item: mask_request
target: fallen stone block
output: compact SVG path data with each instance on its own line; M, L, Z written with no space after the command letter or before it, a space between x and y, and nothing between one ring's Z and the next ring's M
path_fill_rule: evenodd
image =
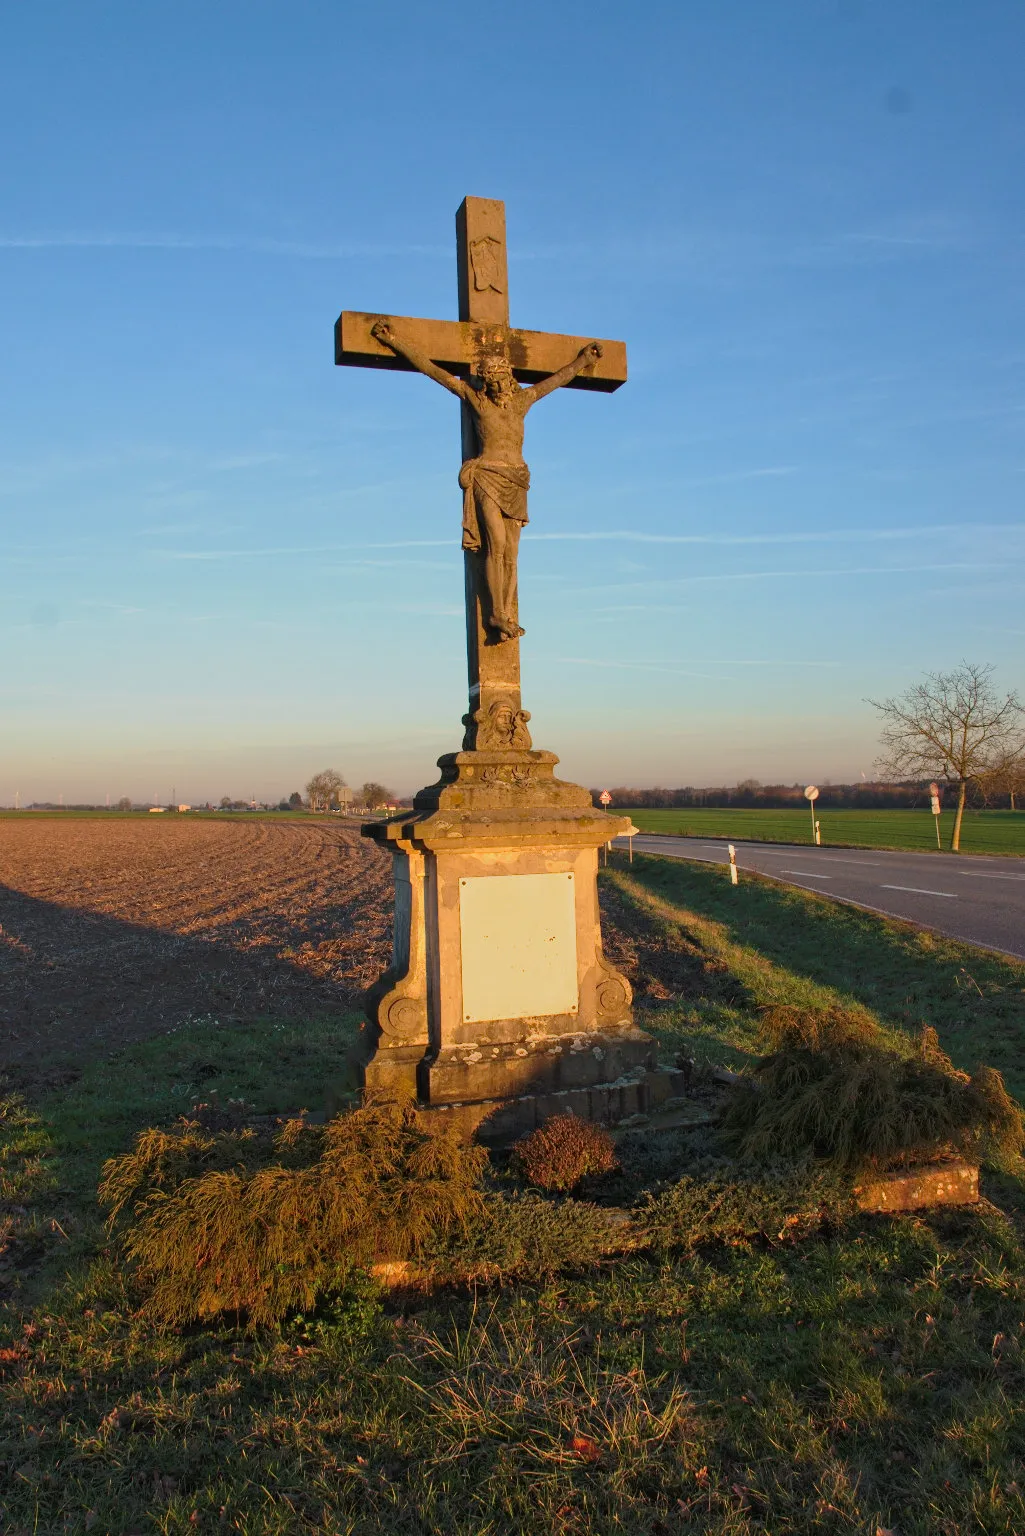
M979 1199L979 1166L957 1161L914 1167L875 1176L854 1187L855 1198L860 1209L865 1212L888 1213L911 1211L936 1206L953 1206L977 1203Z

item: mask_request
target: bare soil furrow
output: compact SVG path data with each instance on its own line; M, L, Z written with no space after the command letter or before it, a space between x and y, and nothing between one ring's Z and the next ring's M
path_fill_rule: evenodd
M392 918L389 861L353 827L325 817L278 825L254 820L208 821L180 818L85 820L27 817L0 826L0 1067L25 1087L65 1079L90 1057L174 1027L192 1015L299 1018L352 1011L363 990L387 963Z

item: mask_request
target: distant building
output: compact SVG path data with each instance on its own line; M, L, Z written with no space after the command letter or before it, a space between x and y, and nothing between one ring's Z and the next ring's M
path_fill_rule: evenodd
M149 814L163 814L166 808L161 806L149 807Z
M182 813L190 811L192 807L188 804L179 804L177 807L177 812Z

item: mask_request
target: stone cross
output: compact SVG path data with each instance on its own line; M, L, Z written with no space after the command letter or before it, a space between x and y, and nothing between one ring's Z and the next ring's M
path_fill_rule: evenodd
M523 416L534 403L559 385L610 392L627 380L625 344L510 327L504 204L498 200L466 197L456 215L459 321L430 320L343 311L335 327L336 364L423 372L461 398L466 612L469 698L464 749L531 748L520 692L517 556L520 528L526 520L527 468L522 459Z
M642 1112L681 1090L680 1074L659 1064L656 1042L633 1023L630 984L603 953L597 889L598 850L630 824L593 807L587 788L555 778L556 753L533 747L521 703L516 568L520 530L527 517L528 470L522 452L525 417L531 406L562 385L611 392L626 380L626 347L618 342L516 330L509 325L504 206L498 201L466 198L457 215L458 322L344 312L336 325L336 360L339 364L419 371L460 398L462 409L462 486L470 698L463 749L439 757L440 779L416 793L412 807L362 830L393 855L395 895L392 962L366 996L367 1021L359 1054L363 1088L393 1096L409 1095L461 1133L498 1143L514 1140L553 1114L568 1112L612 1123Z

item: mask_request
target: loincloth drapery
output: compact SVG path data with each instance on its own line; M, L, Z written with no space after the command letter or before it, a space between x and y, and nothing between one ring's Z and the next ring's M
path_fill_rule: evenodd
M498 506L505 517L522 525L528 521L527 504L527 493L530 483L529 468L524 464L505 464L474 457L464 463L459 475L459 484L464 490L462 533L463 550L479 551L481 547L480 522L477 497L483 492Z

